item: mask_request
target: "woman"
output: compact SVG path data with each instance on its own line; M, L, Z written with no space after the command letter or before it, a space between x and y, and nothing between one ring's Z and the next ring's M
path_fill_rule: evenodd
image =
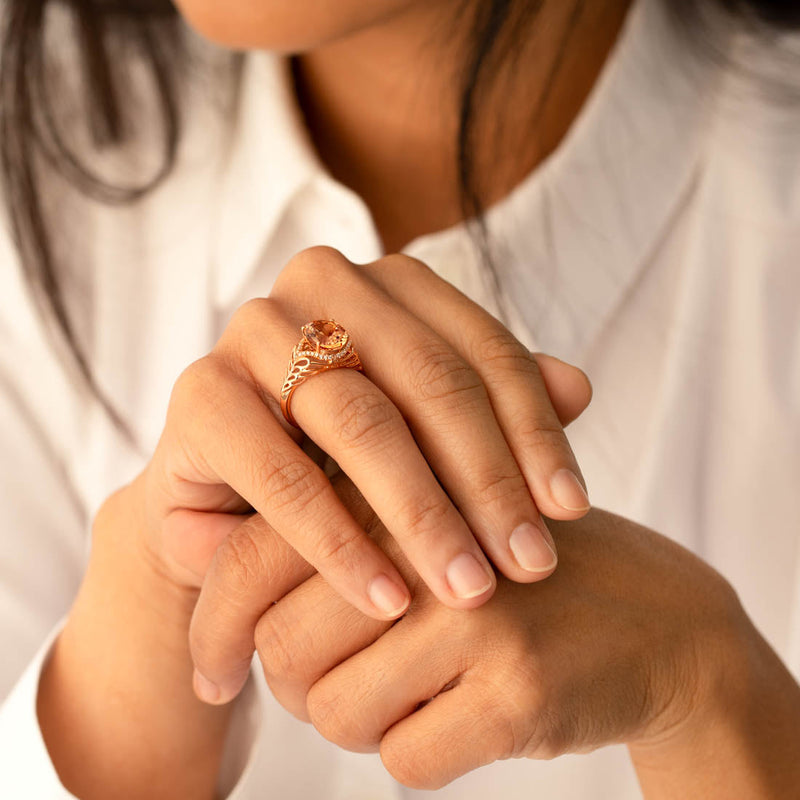
M5 164L19 254L6 245L3 302L3 506L10 515L2 552L8 695L0 717L4 797L404 797L439 786L444 797L628 797L687 797L790 797L798 784L798 653L797 394L791 362L800 293L791 247L797 236L795 112L770 104L728 65L701 57L689 34L658 0L569 3L458 3L218 4L184 0L178 9L204 37L247 53L229 73L224 50L185 35L197 73L185 75L185 137L171 175L135 205L112 209L96 202L138 197L85 175L71 153L82 153L124 185L152 168L153 130L140 131L144 149L110 154L81 140L81 124L59 140L58 94L44 95L30 32L41 22L42 3L14 5L6 43ZM98 140L122 137L97 37L125 24L146 44L163 97L168 96L158 8L114 16L76 2L76 17L51 20L60 40L84 44L88 79L108 112L92 122ZM63 302L50 305L66 336L52 342L27 293L19 256L47 281L47 265L66 263ZM303 324L304 351L333 356L354 347L363 369L333 369L286 388L287 364ZM723 26L722 51L760 67L768 48ZM585 409L591 392L581 373L533 348L578 362L593 379L596 402L571 430L580 470L561 429ZM133 63L129 89L138 97L150 75L139 53L114 50ZM58 49L65 96L76 72L66 46ZM255 647L275 700L248 672ZM590 752L549 762L507 761L469 772L493 760ZM81 384L62 342L71 342L90 380ZM49 182L38 212L32 187L47 165ZM19 135L27 123L37 132L34 159ZM135 119L162 120L143 95ZM58 222L58 249L42 235L42 221ZM616 512L589 511L581 469L597 503ZM95 197L82 206L68 179ZM282 712L275 699L331 740ZM334 745L382 754L353 757Z

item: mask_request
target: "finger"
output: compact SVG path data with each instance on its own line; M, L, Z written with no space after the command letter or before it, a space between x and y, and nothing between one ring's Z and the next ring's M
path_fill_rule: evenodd
M477 540L430 468L396 406L367 377L351 369L333 369L314 376L296 389L294 404L295 415L305 431L324 451L330 454L357 485L397 541L421 577L442 602L453 607L473 607L485 601L494 591L497 578ZM220 353L238 362L264 390L278 394L284 378L286 361L299 337L299 324L288 319L273 300L261 300L249 302L239 310L240 318L235 339L220 342ZM339 590L351 580L352 550L333 549L329 538L314 538L307 529L303 539L289 541ZM533 505L525 487L521 494Z
M208 568L190 624L189 643L195 668L194 687L201 700L216 704L228 702L238 694L247 679L254 649L254 632L259 618L267 608L311 576L315 570L299 554L258 515L251 515L221 542Z
M593 389L588 377L582 370L555 357L544 353L533 352L554 410L562 426L567 427L585 411L592 399Z
M268 685L278 702L297 717L309 722L306 706L306 696L311 686L334 667L372 643L390 627L391 623L373 619L362 614L336 594L321 576L314 575L266 610L257 623L255 631L255 644Z
M171 478L169 506L163 515L182 507L197 508L208 502L203 490L206 484L225 484L250 503L261 516L307 560L323 573L337 591L364 613L381 618L396 617L407 607L410 597L401 577L386 554L367 536L338 499L325 473L286 435L276 417L265 407L258 389L228 369L221 360L212 356L201 360L177 382L169 408L163 448L170 458L163 468Z
M245 515L229 513L218 513L181 508L174 511L167 515L162 526L165 554L171 561L173 566L183 571L176 573L189 585L200 588L209 566L217 549L223 541L247 519Z
M390 256L369 267L370 276L389 294L432 328L457 351L482 379L501 428L541 511L549 517L557 519L576 519L590 509L584 482L575 458L549 397L536 360L497 320L422 263L404 256ZM440 314L443 306L452 310L447 314ZM468 325L461 324L466 318L470 321Z
M551 574L556 564L553 542L516 461L500 429L481 378L455 353L450 345L365 277L362 271L331 250L305 255L294 269L303 288L303 271L326 264L326 308L346 310L348 330L352 331L370 380L390 398L411 429L391 443L383 430L383 442L370 435L365 451L356 453L351 445L342 457L357 458L355 467L373 459L382 448L381 469L373 469L370 488L340 460L341 464L383 518L416 569L445 604L459 607L443 597L437 583L463 598L486 600L494 586L474 564L480 562L470 530L492 562L508 577L516 581L533 582ZM407 509L410 502L425 511L424 538L404 527L394 527L385 515L387 495L398 499ZM321 381L315 377L314 385L297 391L296 413L306 431L317 439L315 423L320 414ZM436 515L444 514L440 488L419 459L428 463L466 524L447 508L452 527L440 523L430 526L429 503L433 501ZM406 482L389 477L407 465L415 473L425 468L424 479L411 497L405 492ZM303 293L307 303L322 303L324 298ZM301 294L295 286L292 302L298 310L297 296ZM335 431L335 419L324 428ZM339 460L335 441L331 453ZM391 335L375 335L375 331L385 331Z
M458 680L472 661L468 650L463 647L457 659L451 657L450 651L437 648L434 636L421 634L419 622L403 618L372 645L356 654L324 676L312 686L307 695L307 710L312 723L323 736L343 748L358 752L371 752L376 750L384 734L389 728ZM452 614L465 614L462 610Z
M255 642L266 679L276 699L288 710L302 720L309 721L306 705L306 696L311 686L340 663L371 644L389 628L390 623L366 617L342 599L320 575L314 575L265 611L256 626ZM405 618L426 613L426 607L439 604L424 587L420 579L356 487L343 473L339 472L330 479L335 491L360 525L387 553L397 566L414 597Z
M500 759L512 758L518 746L512 724L499 711L495 695L472 674L468 672L454 688L440 693L429 702L388 729L380 742L380 754L385 767L396 780L411 788L427 790L438 789L472 770Z

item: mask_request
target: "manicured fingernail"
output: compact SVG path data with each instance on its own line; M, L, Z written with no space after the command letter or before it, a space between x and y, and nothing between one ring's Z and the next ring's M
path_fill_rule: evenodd
M514 556L521 567L526 570L534 573L548 571L554 567L557 561L556 554L547 541L542 531L530 522L525 522L516 527L509 538L509 546Z
M446 577L453 594L460 599L467 599L479 596L491 588L494 582L493 578L471 553L461 553L452 560L446 569Z
M551 491L556 502L566 510L575 511L586 511L591 507L587 494L577 476L570 469L562 468L553 475L550 482Z
M400 587L386 575L382 574L372 580L368 587L368 595L371 601L382 613L391 618L396 617L406 610L410 602L410 597L406 591Z

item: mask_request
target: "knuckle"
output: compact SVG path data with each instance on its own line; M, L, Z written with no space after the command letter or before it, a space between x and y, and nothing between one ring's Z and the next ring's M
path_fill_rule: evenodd
M500 372L515 376L523 375L527 376L539 374L539 369L534 357L509 331L493 331L481 337L475 349L477 359L481 362L496 369Z
M350 574L355 573L360 562L359 555L361 548L367 544L365 537L358 530L348 530L325 536L317 543L314 549L314 561L323 570L328 573L334 572L339 573L346 572Z
M214 569L223 579L222 588L229 602L237 603L250 596L262 583L267 570L258 543L246 526L242 526L227 537L219 547L214 557L215 562Z
M339 691L338 684L328 679L323 678L315 683L308 691L306 697L306 708L310 721L322 736L344 749L357 752L367 752L375 750L380 741L381 731L376 730L375 715L368 710L372 707L373 698L368 695L355 702L351 693Z
M506 689L505 694L505 702L494 692L489 690L489 685L484 685L483 691L475 692L473 696L464 699L465 715L469 719L474 721L476 736L486 743L481 760L485 764L496 760L509 758L514 751L514 739L516 722L522 715L519 707L509 702L514 695Z
M272 509L282 511L299 512L323 494L329 485L322 472L310 459L298 458L280 458L273 452L267 454L264 460L255 467L255 485L260 488Z
M309 268L316 272L320 267L321 264L334 267L347 265L351 263L344 255L341 251L333 247L325 245L316 245L304 249L298 252L287 264L287 269L301 269Z
M419 538L442 530L453 523L450 519L451 508L446 500L436 500L428 502L422 502L418 500L413 504L401 509L400 522L406 538Z
M228 324L216 344L212 352L216 354L234 370L255 382L248 365L250 355L248 349L253 340L252 331L259 331L276 324L283 318L274 300L263 297L254 297L239 306L234 312Z
M392 438L391 434L397 432L404 423L400 414L396 407L377 392L369 391L360 391L343 397L335 411L338 426L337 434L342 444L348 447L372 449L379 445L382 450Z
M506 760L515 756L518 747L524 739L526 730L517 708L514 713L505 715L495 712L494 722L492 728L491 737L494 747L494 760Z
M229 331L236 331L240 329L249 329L256 325L263 326L264 320L269 318L275 313L275 304L273 300L263 297L253 297L242 304L235 310L226 329L226 333Z
M525 756L535 758L539 760L552 760L566 753L570 750L571 737L567 735L562 716L547 708L543 708L534 717L530 730L524 735L520 735L518 748Z
M318 681L309 691L306 698L308 715L313 725L323 737L340 746L345 747L351 743L350 726L347 711L347 704L343 702L339 694L328 689L326 681Z
M290 684L282 683L277 679L273 680L265 672L265 680L268 688L277 702L287 711L293 716L300 721L306 723L310 722L306 708L306 692Z
M489 475L476 478L472 483L476 488L473 496L476 503L480 506L499 503L504 500L512 499L523 494L528 495L528 488L524 478L518 469L512 473L500 474L496 472Z
M266 678L275 678L294 683L299 675L301 661L298 657L298 651L296 637L293 630L286 624L278 610L279 603L261 617L255 628L255 644Z
M465 700L470 719L481 720L475 724L480 726L479 738L487 743L482 756L482 763L524 756L525 752L524 748L530 733L528 719L528 707L520 704L527 699L520 696L520 692L506 685L498 685L497 681L489 680L484 688L484 693L474 698L470 704L470 697Z
M522 631L512 631L505 640L503 649L498 652L499 662L489 679L495 703L498 724L502 729L497 731L497 740L501 746L498 757L503 758L535 757L545 759L555 757L558 753L551 753L552 738L548 735L552 729L550 713L545 702L547 695L539 662L532 653L529 639Z
M366 267L377 270L393 270L402 271L405 276L411 271L416 271L420 272L423 270L430 271L430 268L421 261L405 254L399 253L390 253L373 262Z
M170 463L177 453L196 469L202 472L206 471L205 450L215 438L225 437L230 415L225 412L240 389L236 378L221 360L210 354L189 365L178 377L172 389L166 413L165 430L171 432L170 440L178 450L168 449Z
M515 438L520 444L522 448L544 450L556 453L565 460L572 461L572 451L562 427L556 423L550 423L532 418L526 418L514 426Z
M220 403L220 387L231 381L232 375L223 362L211 354L209 354L189 364L178 376L172 390L169 406L171 411L183 414L187 406L192 408L192 418L209 413L214 414L218 411Z
M534 692L520 689L510 690L506 687L498 692L500 700L497 705L500 730L497 735L501 751L499 757L503 759L529 757L535 753L538 758L543 743L541 736L543 715L538 707Z
M420 758L419 746L407 737L396 735L390 735L383 738L381 744L380 753L381 759L385 767L395 780L409 788L419 790L438 790L446 783L428 767L424 766Z
M412 348L408 354L408 361L411 371L411 386L416 396L424 401L439 401L444 400L461 404L486 396L485 388L478 374L462 359L456 355L445 346L435 341L429 341Z
M298 288L302 290L307 290L312 287L319 278L321 269L325 271L326 281L335 280L345 271L353 267L350 261L338 250L332 247L321 245L317 245L300 251L291 258L278 275L270 293L270 297L279 297Z
M497 760L509 758L512 751L514 731L511 723L504 710L496 705L493 693L488 693L489 684L481 690L474 686L471 692L463 692L459 706L460 729L458 733L459 742L472 742L470 768L481 766ZM381 742L381 759L392 776L401 783L411 788L423 790L437 790L455 779L463 770L448 764L437 751L439 743L409 735L398 734L390 730Z

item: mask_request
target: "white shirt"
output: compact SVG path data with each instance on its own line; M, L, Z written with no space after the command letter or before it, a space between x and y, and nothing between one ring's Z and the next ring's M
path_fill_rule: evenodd
M637 0L588 100L560 145L512 194L489 211L508 325L525 344L581 366L593 380L594 398L589 410L568 431L595 504L649 526L697 552L731 581L751 618L797 677L800 673L800 155L797 113L770 107L752 85L699 58L667 27L659 0ZM331 244L357 262L382 255L373 222L362 200L328 176L314 155L296 108L284 62L265 52L247 54L237 95L223 87L212 104L206 84L193 88L185 138L174 175L140 205L116 210L71 196L74 224L63 226L79 269L70 305L99 382L141 440L139 451L127 445L101 409L77 384L39 321L7 235L0 238L0 508L0 698L0 797L68 798L50 763L35 716L38 673L82 579L91 520L104 498L143 469L161 432L170 389L181 370L211 348L239 303L267 292L286 260L309 244ZM279 708L256 674L238 708L226 749L219 795L234 798L385 800L421 795L394 782L375 756L342 752ZM624 746L549 761L506 761L472 772L437 793L452 799L626 800L640 795ZM500 313L463 225L415 240L406 249L493 312ZM768 55L737 40L751 65ZM213 47L195 43L214 60Z

